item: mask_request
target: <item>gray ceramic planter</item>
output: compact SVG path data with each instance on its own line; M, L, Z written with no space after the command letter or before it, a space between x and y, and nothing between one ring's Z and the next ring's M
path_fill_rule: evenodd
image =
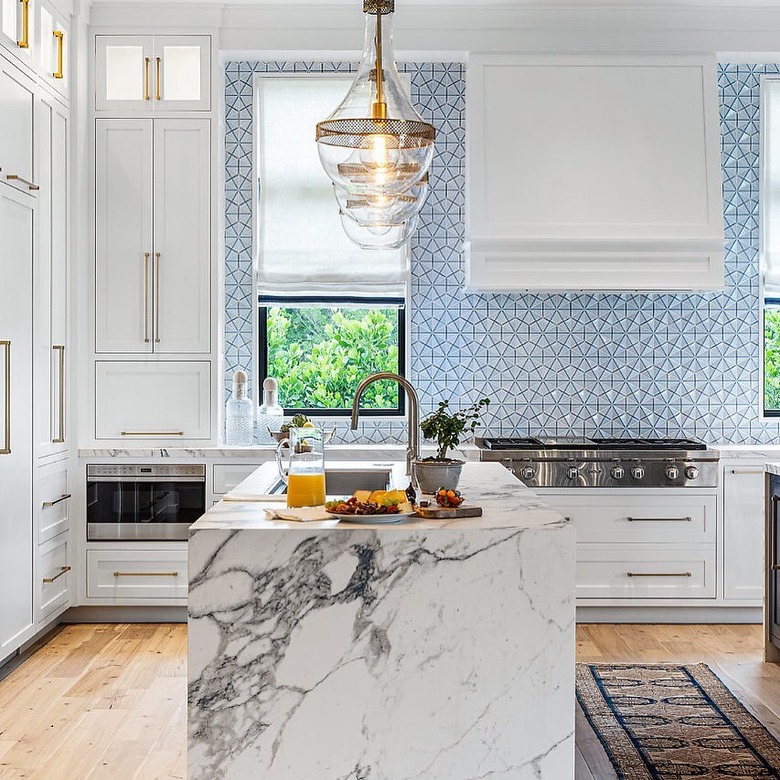
M427 494L434 494L438 488L454 489L457 487L460 478L462 467L465 461L457 460L450 462L441 462L417 460L414 464L417 483L421 492Z

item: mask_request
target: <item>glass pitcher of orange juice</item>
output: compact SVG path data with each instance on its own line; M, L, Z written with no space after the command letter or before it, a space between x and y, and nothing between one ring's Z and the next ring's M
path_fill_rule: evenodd
M325 502L324 438L322 429L314 427L292 427L289 431L289 437L279 443L276 453L277 464L280 475L287 485L287 507L322 506ZM283 449L289 449L290 453L287 469L283 466Z

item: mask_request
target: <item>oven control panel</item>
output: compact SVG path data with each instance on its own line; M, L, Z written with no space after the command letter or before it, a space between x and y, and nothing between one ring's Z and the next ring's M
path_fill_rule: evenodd
M169 478L192 477L205 479L206 464L189 465L185 464L154 464L150 465L122 464L89 464L87 468L87 478L95 477L126 478L148 477L161 478Z

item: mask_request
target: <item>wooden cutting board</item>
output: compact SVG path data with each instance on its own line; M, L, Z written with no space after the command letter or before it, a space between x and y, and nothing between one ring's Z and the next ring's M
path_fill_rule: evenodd
M482 508L478 506L470 506L448 507L431 506L427 507L417 507L416 511L419 516L428 519L447 519L476 517L482 516Z

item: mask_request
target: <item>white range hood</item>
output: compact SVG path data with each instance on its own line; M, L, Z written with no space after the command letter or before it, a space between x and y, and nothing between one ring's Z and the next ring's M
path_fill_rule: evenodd
M559 55L477 54L470 56L467 81L467 174L466 287L473 290L496 291L530 290L649 291L713 290L723 288L723 216L716 60L714 55Z

